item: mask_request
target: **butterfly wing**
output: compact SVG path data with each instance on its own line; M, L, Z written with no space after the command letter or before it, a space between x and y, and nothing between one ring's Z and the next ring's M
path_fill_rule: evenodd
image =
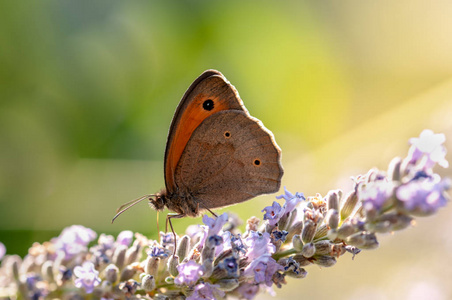
M215 70L207 70L195 80L185 93L176 110L169 131L166 147L164 165L166 187L168 191L174 191L176 187L174 175L176 167L185 148L194 130L208 117L220 111L233 109L242 111L248 114L246 109L236 90L221 73Z
M180 192L191 194L200 205L200 208L213 208L225 206L241 202L261 194L279 191L283 170L280 162L281 152L274 139L272 133L265 128L260 121L242 111L230 110L216 113L205 119L193 133L181 157L175 173L175 181Z

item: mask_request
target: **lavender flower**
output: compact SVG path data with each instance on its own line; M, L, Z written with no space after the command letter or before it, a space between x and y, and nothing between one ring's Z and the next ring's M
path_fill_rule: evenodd
M164 248L157 246L159 245L155 245L151 247L150 251L147 252L148 255L152 257L155 257L164 258L169 256L168 250Z
M228 215L225 213L216 218L216 219L211 218L206 215L203 216L203 223L207 225L208 227L208 236L218 235L220 231L226 223L228 220Z
M63 251L65 254L65 259L70 259L82 251L86 251L88 243L95 239L97 235L94 231L90 229L80 225L74 225L64 229L58 238L54 239L53 243L54 243L56 250Z
M244 275L248 277L254 277L255 283L265 283L269 288L272 284L272 278L276 271L282 270L285 268L279 264L269 255L263 255L253 260L244 270Z
M398 199L399 199L404 210L410 213L421 216L425 216L433 214L440 208L447 204L447 200L445 193L450 187L450 180L440 180L439 176L434 176L429 178L423 178L418 180L414 180L398 187L396 194Z
M82 266L76 266L74 269L74 274L77 278L75 280L75 286L79 288L83 287L88 294L93 292L95 286L97 286L100 284L101 280L98 276L99 272L95 270L94 265L93 263L89 262L84 262Z
M117 243L122 245L129 246L132 241L133 237L133 232L128 230L127 230L119 233L116 240Z
M378 180L364 184L360 184L359 194L359 198L361 199L363 208L366 212L368 216L374 215L376 211L382 210L391 204L391 198L393 194L395 188L393 182L386 180Z
M274 201L272 205L273 206L268 206L263 209L262 212L266 211L265 212L263 219L264 217L264 220L268 220L269 224L273 226L277 224L280 219L282 215L281 213L283 210L281 206L278 202Z
M266 232L263 233L251 231L248 237L245 239L244 244L248 247L246 254L249 260L253 260L261 256L266 255L270 255L274 253L277 248L271 243L270 234Z
M248 300L254 299L254 298L257 294L259 291L259 284L253 283L249 283L248 282L241 284L236 290L237 294L238 294Z
M233 295L247 299L254 299L261 291L274 294L273 287L281 288L287 283L286 276L301 279L306 277L308 266L332 267L345 253L352 259L364 249L374 249L378 247L377 233L399 231L411 225L415 217L434 214L448 202L449 178L442 179L431 169L437 164L446 167L444 141L444 135L423 131L421 136L410 140L412 145L406 159L396 158L391 162L387 172L374 169L365 174L354 177L355 185L351 191L344 193L340 190L331 190L325 198L318 194L306 199L302 193L291 194L285 187L285 193L276 198L285 200L284 206L275 201L263 209L263 221L256 217L250 217L247 221L246 231L241 233L237 226L241 221L224 213L216 219L203 215L203 225L189 226L184 234L177 239L177 248L174 252L174 237L172 233L161 233L158 241L150 240L141 234L123 230L116 238L110 235L100 234L96 244L88 248L88 244L96 238L95 232L78 224L63 230L60 236L42 244L35 243L23 259L16 256L6 255L4 245L0 243L0 290L7 298L81 298L92 292L94 298L107 299L162 298L201 299L217 299Z
M174 280L175 284L180 285L193 286L200 278L203 274L204 273L202 265L200 265L195 262L191 260L186 263L182 264L180 264L177 268L179 274Z
M427 129L422 131L419 138L411 138L410 143L412 146L409 151L408 157L410 162L415 162L423 158L426 160L422 163L424 169L431 168L437 163L442 167L447 168L449 164L445 158L446 152L447 152L443 144L445 141L445 134L434 134L433 131Z

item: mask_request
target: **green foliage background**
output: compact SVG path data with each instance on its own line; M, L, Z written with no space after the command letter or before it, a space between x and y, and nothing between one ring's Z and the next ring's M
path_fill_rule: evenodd
M373 2L347 1L64 1L0 1L0 239L11 253L25 254L32 241L44 242L67 226L80 223L97 231L115 233L129 228L156 237L156 214L143 203L128 212L111 225L110 221L118 205L142 195L155 192L164 186L162 162L168 128L174 111L186 88L204 69L217 68L235 85L251 114L261 120L274 134L283 151L284 184L290 190L312 195L336 188L350 189L349 176L366 172L371 167L385 168L392 157L406 155L408 137L417 136L425 127L447 134L448 148L452 152L452 5L447 2L426 3L421 1ZM432 291L447 299L452 290L439 271L445 259L451 264L451 239L441 229L451 227L451 208L446 208L437 216L420 221L419 227L382 239L382 249L361 255L353 262L345 258L332 270L313 270L307 279L277 292L280 297L297 295L300 284L307 297L323 297L326 290L307 289L312 285L329 284L331 293L344 299L359 299L363 290L371 291L379 299L398 299ZM251 215L262 216L260 210L275 199L270 194L224 210L235 212L245 219ZM179 233L189 224L199 224L199 218L174 221ZM429 273L429 277L403 277L407 269ZM358 289L353 289L350 282L359 279ZM439 170L442 175L451 175L448 170ZM159 218L162 227L165 214Z

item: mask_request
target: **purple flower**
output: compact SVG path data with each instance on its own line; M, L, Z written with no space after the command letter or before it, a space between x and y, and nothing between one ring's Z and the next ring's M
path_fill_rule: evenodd
M218 267L221 269L226 270L227 274L227 277L236 277L239 275L238 262L236 258L232 256L224 259L218 264Z
M70 259L74 256L87 249L86 247L88 243L95 239L97 235L94 231L90 229L80 225L72 225L72 226L65 228L62 232L59 237L55 238L52 240L54 244L57 251L59 250L65 252L65 259Z
M431 168L437 163L443 167L447 168L449 164L445 158L446 152L447 152L443 144L445 141L445 134L434 134L433 131L426 129L421 132L419 138L411 138L410 141L411 147L407 158L411 163L415 163L422 158L425 160L421 163L424 170Z
M178 276L174 279L175 284L180 285L184 285L191 286L195 284L203 274L204 273L203 268L203 267L192 260L191 260L186 263L180 264L177 267L178 272L179 272Z
M42 278L38 275L33 273L28 273L25 279L25 283L29 293L28 292L28 297L31 299L44 299L48 294L49 293L47 285L43 284L44 283Z
M117 237L116 242L121 245L129 246L133 238L133 232L129 230L125 230L125 231L120 232Z
M147 252L148 255L152 257L156 257L163 258L170 256L169 255L166 248L163 248L155 245L151 247L150 251Z
M275 241L281 240L283 242L285 241L287 234L288 236L288 231L282 230L283 231L275 230L272 232L273 238L274 236Z
M102 233L99 237L98 241L98 245L102 247L101 248L105 250L107 249L111 249L113 246L115 241L113 236L111 235L107 235Z
M166 248L169 245L174 245L174 236L172 232L168 233L166 233L160 232L160 235L161 245Z
M304 194L302 193L296 192L296 194L294 195L285 188L287 187L284 187L285 194L281 195L275 197L278 199L284 198L286 201L289 201L295 198L302 199L299 201L304 200L305 200Z
M399 187L396 192L396 197L400 200L403 207L406 211L422 216L434 214L440 207L447 205L447 199L444 194L450 187L450 181L447 179L441 180L439 176L432 176L434 177L410 181L410 182Z
M269 255L275 253L276 247L271 243L270 234L266 232L262 233L253 231L251 231L249 235L244 242L248 249L247 250L246 255L249 261L251 261L264 255Z
M244 254L246 254L246 247L244 244L240 234L237 234L237 236L233 235L231 237L231 248L235 251L240 252Z
M383 207L387 205L393 194L394 187L394 183L384 180L377 180L379 181L374 181L363 184L361 184L358 193L359 197L363 204L363 208L367 211L380 211Z
M282 209L281 205L278 202L274 201L272 205L273 206L268 206L263 209L262 212L266 211L265 212L263 219L266 220L268 220L269 224L272 226L276 225L280 219L282 215L281 213Z
M6 248L4 244L0 242L0 261L6 253Z
M254 260L246 267L244 271L244 275L248 277L254 277L256 283L265 283L269 288L272 284L272 278L275 272L276 272L285 268L279 264L269 255L264 255Z
M217 256L222 252L225 250L231 249L232 248L231 241L231 237L232 235L230 231L224 231L221 237L223 242L218 245L216 245L215 252L215 256Z
M77 278L75 280L75 285L78 289L79 288L83 287L85 289L86 293L92 293L94 289L94 287L98 285L101 281L101 280L98 276L99 272L95 270L94 265L93 263L89 262L84 262L82 266L76 266L74 269L74 274Z
M240 295L246 299L249 300L253 299L259 291L259 285L255 283L251 283L245 282L246 283L242 283L236 290L238 293Z
M281 215L288 214L293 211L298 204L306 199L303 193L296 192L295 196L284 187L285 193L284 195L280 195L275 197L278 199L284 198L286 202L285 203L282 210Z
M194 289L194 291L192 295L186 298L188 300L205 299L214 300L219 298L223 298L225 295L225 293L216 287L220 287L217 285L213 285L209 283L201 283L197 285L196 285Z
M221 230L228 220L228 215L224 213L214 219L209 217L206 215L203 216L203 223L208 226L208 236L218 235Z

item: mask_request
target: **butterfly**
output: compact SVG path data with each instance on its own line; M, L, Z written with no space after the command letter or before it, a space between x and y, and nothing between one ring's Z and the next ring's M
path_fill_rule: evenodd
M164 175L166 188L156 194L146 195L121 206L112 222L123 212L146 198L149 202L150 206L159 212L166 207L174 213L166 216L175 235L170 218L196 217L205 209L216 215L210 210L231 205L248 200L262 194L278 192L284 171L281 162L281 151L276 143L272 132L265 128L261 121L251 116L245 107L237 91L219 71L207 69L190 86L179 103L171 123L167 140L164 161Z

